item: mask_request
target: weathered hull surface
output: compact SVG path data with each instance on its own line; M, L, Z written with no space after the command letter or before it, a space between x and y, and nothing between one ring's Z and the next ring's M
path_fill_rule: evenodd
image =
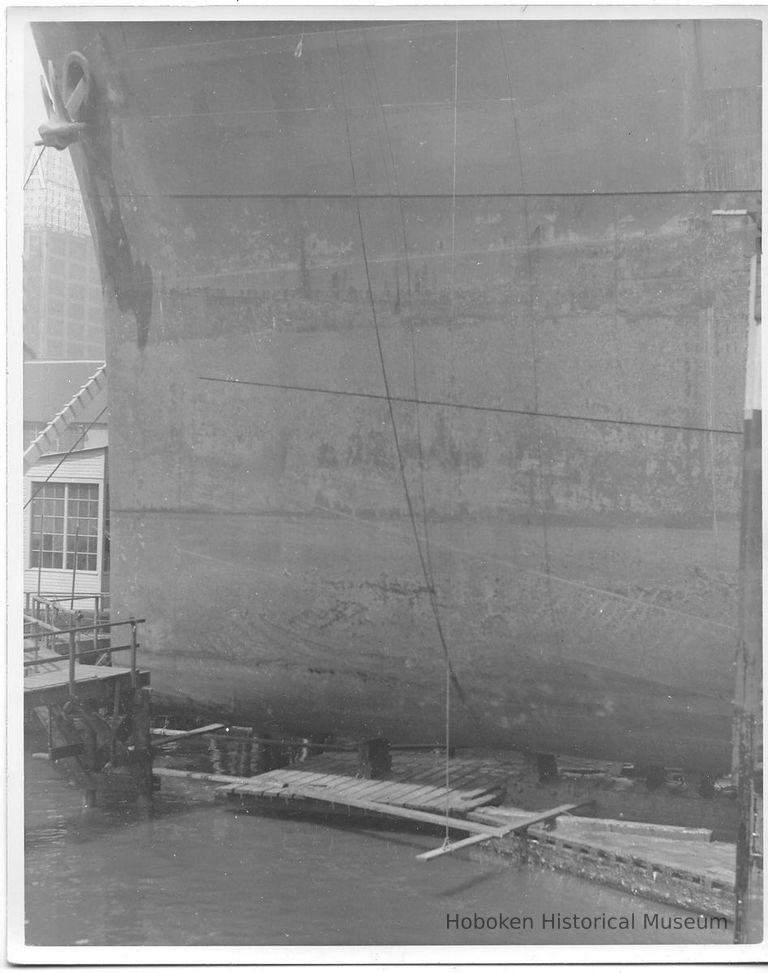
M381 733L403 742L443 738L447 657L452 668L451 723L454 742L520 746L722 770L729 764L750 229L745 221L714 218L713 209L752 205L759 178L760 26L748 22L650 23L337 25L234 24L47 24L36 29L40 53L58 65L71 49L83 53L92 71L86 135L72 149L101 259L108 310L112 588L117 614L147 616L144 657L160 695L289 732Z

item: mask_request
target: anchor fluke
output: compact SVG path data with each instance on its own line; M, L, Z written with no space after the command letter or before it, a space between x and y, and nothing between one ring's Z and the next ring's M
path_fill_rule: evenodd
M90 84L88 65L83 56L75 52L68 56L64 69L64 88L59 84L53 63L48 60L47 77L41 76L41 85L44 102L49 120L38 128L40 139L34 144L63 150L77 140L82 132L88 128L87 123L78 120L78 116L88 97Z

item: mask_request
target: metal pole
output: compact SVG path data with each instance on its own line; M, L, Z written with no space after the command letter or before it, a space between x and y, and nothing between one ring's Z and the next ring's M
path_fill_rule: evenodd
M131 684L133 689L137 689L137 674L136 670L137 652L136 622L131 621L131 653L130 657L131 677Z
M43 554L43 535L44 513L41 508L40 531L40 539L38 555L38 573L37 596L39 600L41 591L41 577Z
M72 577L72 586L70 610L73 614L74 610L75 588L77 568L78 541L79 539L79 524L75 530L74 545L73 570Z
M69 637L69 670L68 674L69 686L69 693L70 697L75 697L75 632L71 630Z

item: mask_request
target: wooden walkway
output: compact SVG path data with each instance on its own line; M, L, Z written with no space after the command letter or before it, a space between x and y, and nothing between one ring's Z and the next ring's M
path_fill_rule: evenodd
M481 760L474 756L452 756L449 761L449 788L461 791L472 791L482 787L488 790L496 790L501 798L506 790L509 770L492 759ZM423 752L393 750L391 767L386 781L411 784L430 785L439 788L445 788L445 757L439 750ZM302 764L303 769L315 773L355 778L358 770L358 755L354 752L326 752L312 757Z
M499 801L503 792L498 785L465 778L465 788L439 786L414 780L405 782L391 779L362 779L350 776L295 770L289 768L271 771L220 789L225 799L244 805L262 803L266 801L314 803L366 810L369 805L383 805L385 810L390 807L440 814L463 815L477 808Z
M64 705L71 696L68 663L59 661L49 662L42 658L38 667L44 671L26 671L24 678L24 697L25 707ZM113 692L116 684L121 689L129 690L132 686L132 673L130 668L76 664L74 668L74 686L78 699L100 699ZM142 670L136 670L136 683L138 687L147 686L150 680L149 672Z

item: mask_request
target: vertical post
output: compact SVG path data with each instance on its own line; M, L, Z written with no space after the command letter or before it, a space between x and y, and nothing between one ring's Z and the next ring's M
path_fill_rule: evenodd
M72 580L71 601L70 610L74 614L75 587L76 585L77 563L78 546L79 536L79 525L75 529L73 563Z
M761 459L760 343L760 315L758 305L758 289L761 244L759 232L756 250L751 266L749 336L745 408L739 575L739 610L734 723L734 775L737 784L738 818L736 857L736 907L734 939L736 943L754 943L762 940L762 874L758 865L762 858L762 763L757 754L761 743L762 615L761 563L762 558Z
M375 738L362 741L358 744L358 776L367 779L384 779L388 776L391 769L391 757L388 740L381 738Z
M96 792L91 775L97 773L97 749L98 743L95 731L89 720L84 720L83 733L83 754L87 777L84 798L84 807L89 808L96 806Z
M68 674L69 690L70 697L75 697L75 651L76 647L74 630L69 632L69 670Z
M119 680L115 680L113 699L113 709L111 721L110 750L110 764L114 769L116 761L116 736L119 725L119 716L121 699L120 686Z
M43 556L43 540L44 532L43 528L44 522L44 512L41 507L40 531L38 557L38 572L37 595L38 599L40 598L41 590L41 576ZM39 608L39 603L37 607Z
M132 756L132 773L137 786L139 803L147 804L151 802L153 789L152 774L151 723L150 695L148 688L134 689L132 711L134 748Z
M131 621L131 651L130 656L131 684L133 689L136 690L137 686L137 627L135 621Z

